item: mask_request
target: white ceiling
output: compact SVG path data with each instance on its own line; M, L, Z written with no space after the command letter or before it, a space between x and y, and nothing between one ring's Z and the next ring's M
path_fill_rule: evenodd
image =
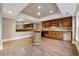
M25 3L5 3L3 4L2 5L2 9L3 17L12 18L16 17L17 15L18 14L19 14L22 9L29 4ZM9 11L12 11L12 14L9 14Z
M57 3L57 5L64 17L65 16L74 16L77 10L77 5L79 4L75 3Z
M27 14L21 13L21 11L25 8L27 8L29 4L27 3L3 3L2 7L3 5L2 12L3 15L2 16L6 18L10 18L15 20L19 20L20 18L24 18L24 20L28 20L31 21L35 22L36 20L36 22L43 21L49 19L53 18L51 19L55 18L58 18L63 17L70 16L74 15L77 9L77 3L56 3L56 4L60 11L61 12L57 13L49 15L49 13L46 17L42 17L39 19L36 17L31 16ZM10 14L7 12L12 11L12 13ZM45 8L44 10L46 10ZM33 10L32 12L34 12ZM27 22L29 21L25 21ZM35 14L36 14L36 13L35 12Z
M54 14L60 12L56 4L57 3L30 3L29 5L22 10L22 13L26 14L30 16L34 17L38 19L44 17ZM41 15L39 17L37 14L39 11ZM38 6L40 6L40 9L38 9ZM51 10L53 13L50 13Z

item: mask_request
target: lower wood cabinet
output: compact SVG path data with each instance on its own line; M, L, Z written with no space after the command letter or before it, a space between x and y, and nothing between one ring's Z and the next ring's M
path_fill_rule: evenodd
M67 41L71 41L72 39L72 32L68 32L70 31L66 32L60 31L62 32L58 31L43 31L42 35L43 33L42 37L45 37L54 39Z
M64 40L63 39L63 32L58 32L57 34L57 38L60 39Z
M47 31L43 32L44 37L46 37L50 38L63 40L63 32L51 31Z

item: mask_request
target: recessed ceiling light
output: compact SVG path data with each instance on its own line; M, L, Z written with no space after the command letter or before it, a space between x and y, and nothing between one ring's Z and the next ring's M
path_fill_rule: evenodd
M13 11L9 11L10 15L12 12Z
M41 9L41 6L38 6L38 9Z
M50 12L51 13L53 13L52 9Z
M40 16L40 12L38 12L37 15Z

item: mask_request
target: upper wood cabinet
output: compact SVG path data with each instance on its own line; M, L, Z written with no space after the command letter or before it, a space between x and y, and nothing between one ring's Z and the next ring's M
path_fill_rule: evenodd
M33 27L33 23L29 24L20 25L16 26L16 32L22 32L29 31L33 31L34 30Z
M45 27L50 27L50 21L45 21L43 22L42 23L42 27L47 28Z
M57 19L57 25L58 27L63 25L61 24L62 22L62 17L61 19Z
M66 18L63 18L61 23L63 27L71 27L72 25L72 18L70 17Z
M33 28L33 23L29 24L24 24L23 27L25 29L29 28Z
M50 23L51 26L57 26L57 19L53 20L51 20Z
M72 17L67 17L65 18L55 19L47 21L43 21L42 24L43 29L44 28L54 26L61 27L59 26L64 27L71 27L72 25Z
M42 22L42 27L45 28L53 26L57 26L57 20L48 20L50 21L46 21Z

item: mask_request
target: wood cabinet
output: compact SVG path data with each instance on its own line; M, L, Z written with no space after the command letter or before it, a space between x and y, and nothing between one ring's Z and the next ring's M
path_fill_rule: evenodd
M29 28L33 28L33 24L32 23L30 24L24 24L23 27L25 29Z
M20 32L29 31L33 31L34 30L33 27L33 23L29 24L19 25L16 26L16 32Z
M43 28L50 27L50 21L44 21L43 23L42 21L42 26Z
M63 32L58 32L57 35L58 40L59 39L63 39Z
M45 28L53 26L61 27L59 26L66 27L71 27L72 25L72 17L67 17L65 18L55 19L47 21L43 21L42 23L42 27Z
M51 31L44 31L43 34L44 32L44 37L46 37L54 39L58 39L62 40L63 38L63 32Z
M49 35L51 32L50 38L52 38L56 39L57 37L57 32L54 32L50 31Z
M57 20L57 27L63 26L62 25L62 19L63 18Z
M53 20L51 20L50 23L51 26L57 26L57 19Z
M53 26L57 26L57 20L48 20L50 21L46 21L42 22L42 26L43 28L47 28Z
M65 17L66 18L54 19L54 20L45 21L42 24L43 25L43 28L48 28L49 30L46 31L46 32L43 32L43 37L53 38L52 39L61 39L62 40L63 39L63 33L64 33L64 31L62 31L66 29L67 31L71 31L71 29L70 28L72 27L72 17ZM58 29L60 29L60 31L57 31ZM56 29L56 31L54 30L53 29ZM52 27L52 26L55 26L55 27ZM50 28L48 28L49 26ZM50 29L53 28L53 29ZM52 30L52 31L49 31ZM59 28L59 27L61 27ZM65 28L65 27L67 27ZM46 30L44 29L44 30ZM66 31L65 32L66 32Z
M72 17L65 17L67 18L62 18L57 20L57 26L60 27L60 26L63 27L71 27L72 25Z
M62 19L62 23L61 23L63 27L71 27L72 25L72 18L70 17L66 18L64 18Z

